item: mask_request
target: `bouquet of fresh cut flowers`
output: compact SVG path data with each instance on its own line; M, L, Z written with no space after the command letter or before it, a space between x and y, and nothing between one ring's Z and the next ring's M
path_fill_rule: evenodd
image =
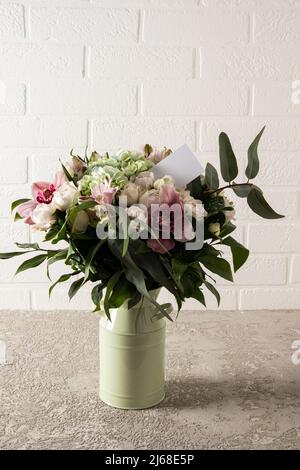
M232 203L225 194L226 189L232 190L237 196L245 199L252 210L263 218L274 219L282 217L268 205L261 190L250 181L257 175L259 168L257 149L263 129L248 148L248 164L246 170L247 182L235 182L238 172L237 162L228 136L224 132L219 135L220 169L225 184L221 188L217 170L208 162L204 175L199 175L185 187L178 187L174 178L169 175L155 179L152 168L173 153L170 149L159 150L147 144L139 151L123 150L111 155L92 152L90 156L81 157L72 153L52 182L37 182L32 184L32 199L19 199L11 204L16 220L21 219L35 230L45 231L45 241L50 242L54 245L53 249L44 248L36 243L16 244L21 251L0 254L0 260L39 252L21 264L16 273L47 263L47 274L52 264L63 260L70 272L59 277L50 287L50 294L55 285L67 281L73 276L75 280L70 284L69 291L70 300L87 281L93 284L91 295L96 311L103 307L109 318L111 308L119 308L126 300L129 307L133 307L145 296L155 305L156 316L170 318L170 304L159 304L150 292L164 287L175 297L179 311L185 298L195 298L204 305L206 288L215 296L219 305L220 297L213 279L213 273L233 282L231 264L223 257L222 244L231 248L234 272L238 270L247 260L250 251L233 238L235 211ZM62 241L66 243L62 248L54 249L56 244Z

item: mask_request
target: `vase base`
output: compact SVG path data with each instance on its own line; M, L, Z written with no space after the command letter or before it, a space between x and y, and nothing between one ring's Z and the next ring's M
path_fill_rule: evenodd
M112 397L108 397L104 394L100 392L100 398L103 402L111 407L119 409L136 410L140 410L155 407L165 399L165 394L164 394L157 399L142 404L132 404L126 403L127 399L122 402L123 401L119 399L117 400L113 400Z

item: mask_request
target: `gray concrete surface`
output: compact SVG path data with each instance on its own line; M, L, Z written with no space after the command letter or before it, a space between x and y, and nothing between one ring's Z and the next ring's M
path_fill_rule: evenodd
M275 448L292 449L300 447L300 365L293 364L291 357L294 351L291 346L295 340L300 340L300 312L260 312L238 313L182 312L177 322L168 326L167 381L167 392L165 401L157 407L142 411L126 411L113 409L103 404L97 397L98 363L98 320L92 313L54 312L17 312L1 311L0 316L0 339L6 340L12 363L0 366L0 449L7 449L271 449Z

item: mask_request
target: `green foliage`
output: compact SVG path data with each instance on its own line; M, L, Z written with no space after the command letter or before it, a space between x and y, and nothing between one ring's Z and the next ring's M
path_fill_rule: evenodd
M223 239L221 243L230 247L232 255L233 261L234 271L236 272L246 261L249 255L249 250L230 236L229 236L224 239Z
M220 163L221 173L224 181L229 182L234 180L238 174L238 168L236 158L231 145L229 138L225 132L221 132L219 136L219 151Z
M25 261L20 265L15 274L16 275L24 271L32 268L37 267L40 265L47 259L48 255L49 254L40 254L42 255L38 255Z
M210 271L229 281L233 282L233 278L231 268L229 263L225 259L213 256L214 255L205 255L200 258L200 262Z
M248 164L246 168L245 173L248 178L248 179L252 179L256 177L258 173L259 169L259 161L257 151L258 145L265 128L265 125L262 129L251 144L248 150Z
M110 319L110 309L119 307L127 301L129 309L136 305L144 297L150 300L155 307L155 317L160 318L165 317L172 321L170 304L166 303L161 305L152 298L151 292L161 287L165 288L175 297L179 311L186 298L195 298L205 307L205 296L208 291L214 296L219 307L220 295L211 276L215 274L229 281L233 281L231 264L223 258L222 245L230 247L232 257L232 262L234 273L248 260L249 250L231 236L236 227L231 221L233 208L224 196L224 190L232 190L236 196L243 198L257 215L267 219L275 219L283 217L271 208L265 199L262 190L252 182L259 172L258 146L265 128L263 128L250 145L247 154L246 181L237 182L238 168L237 160L228 136L223 131L219 137L220 172L226 184L221 187L218 170L208 162L205 169L205 175L197 176L187 187L194 198L203 202L206 213L204 221L204 243L201 249L186 251L184 242L176 241L175 246L171 251L164 254L153 252L142 239L134 240L129 238L127 227L123 227L124 238L99 240L96 234L96 222L92 210L97 204L95 200L79 198L78 202L65 212L55 211L55 222L45 234L45 241L49 241L54 245L62 241L67 243L67 248L54 250L44 249L37 243L15 243L20 250L0 254L0 259L8 259L37 252L38 254L23 262L18 269L17 273L39 266L46 260L47 274L50 280L49 270L54 263L63 262L72 272L60 276L50 287L49 295L58 284L68 281L71 277L80 275L69 287L69 299L73 298L84 284L88 282L93 283L91 296L97 312L102 308L102 299L105 313ZM107 154L104 160L117 169L123 186L128 180L121 171L124 165L128 169L137 158L145 171L153 164L145 158L154 150L147 143L142 160L137 153L128 152L113 159ZM72 156L90 179L90 169L99 164L100 155L95 152L83 159L70 152ZM88 211L90 222L85 233L74 233L73 226L77 216L82 211ZM66 166L61 164L67 180L77 185L80 178L79 174L72 176ZM11 211L31 199L19 199L11 204ZM82 189L81 196L90 197ZM16 210L15 221L21 218Z
M247 201L250 208L258 215L266 219L276 219L284 217L284 216L277 213L272 209L265 199L261 191L255 188L252 188L247 197Z
M210 189L215 190L219 188L219 179L217 171L214 166L209 163L207 163L205 171L205 180L207 184Z
M11 207L11 211L12 213L15 209L17 207L22 204L27 202L31 200L27 198L22 198L24 199L19 199L13 202L12 202Z

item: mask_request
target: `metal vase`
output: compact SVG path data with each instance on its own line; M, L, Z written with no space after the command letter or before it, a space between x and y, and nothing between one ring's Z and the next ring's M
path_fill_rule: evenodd
M144 297L137 305L129 309L127 303L123 304L120 308L111 310L111 322L102 312L100 320L100 397L102 401L113 407L125 409L142 409L154 406L163 400L165 395L164 387L165 381L165 319L157 319L153 318L155 311L153 304ZM156 298L159 291L152 291L151 295Z

